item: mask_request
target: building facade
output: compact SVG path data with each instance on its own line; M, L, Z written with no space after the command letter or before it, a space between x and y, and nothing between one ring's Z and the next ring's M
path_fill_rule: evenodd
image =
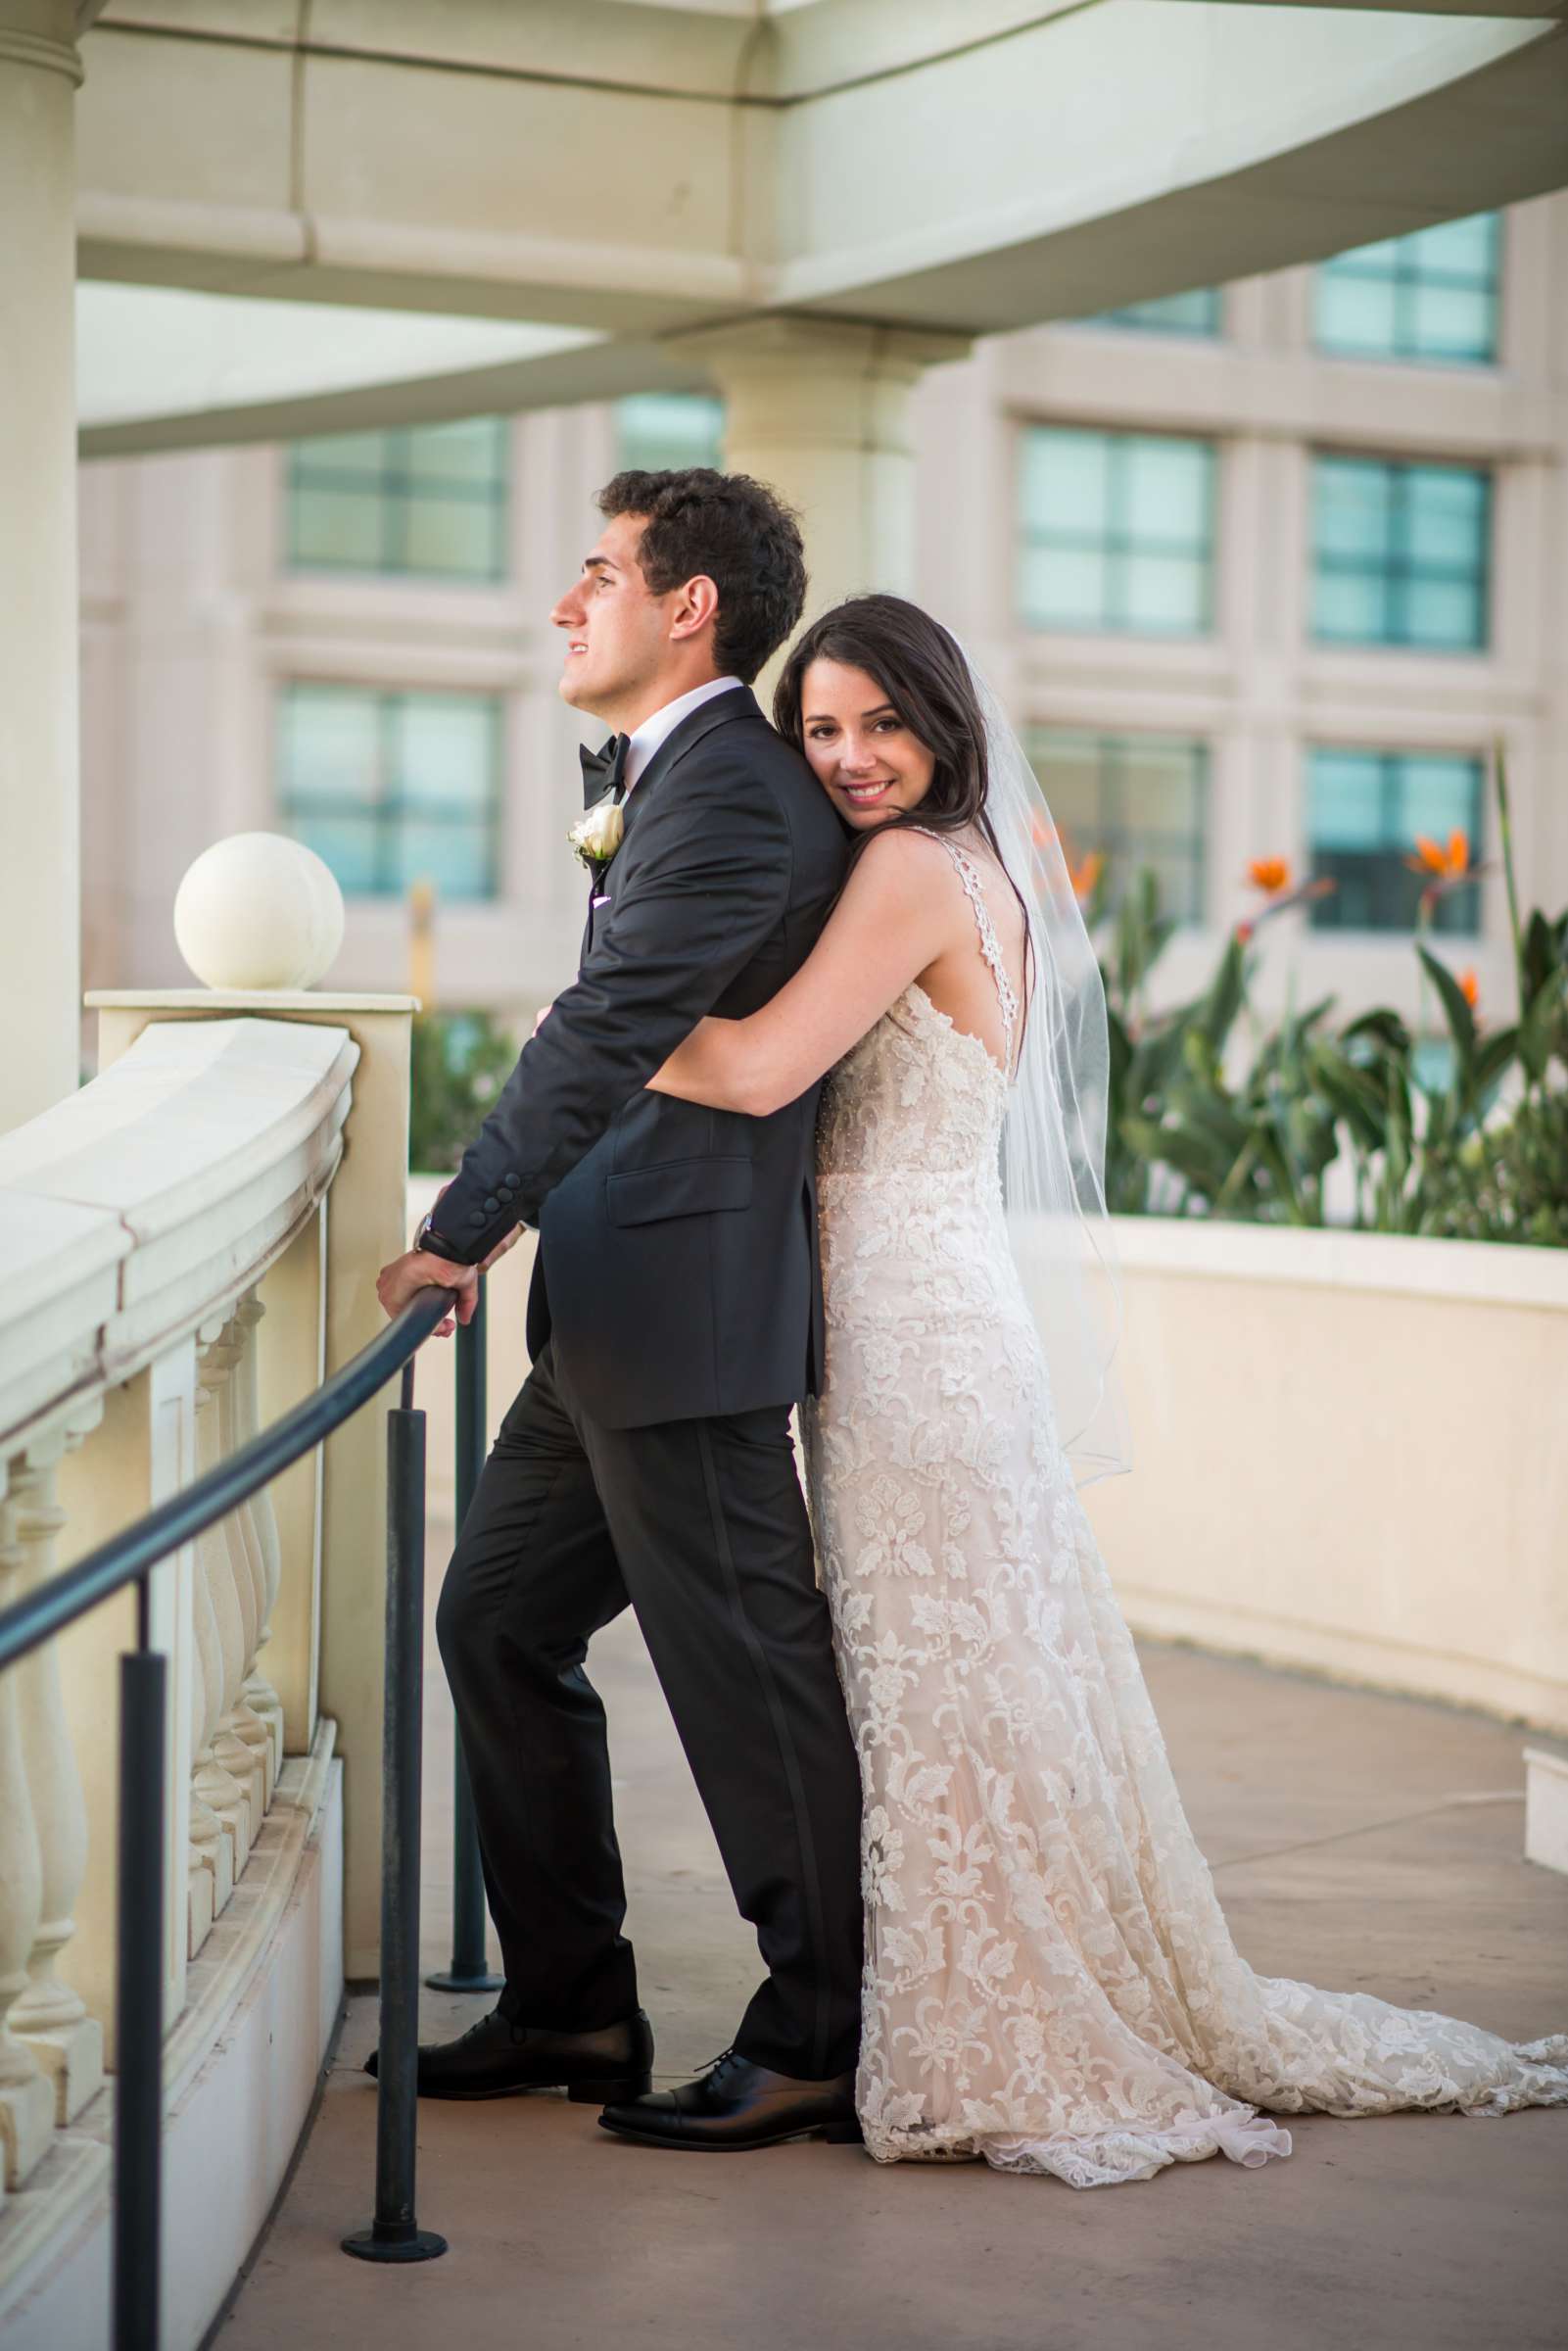
M1201 982L1230 927L1258 910L1251 861L1277 857L1334 889L1259 936L1264 1002L1335 993L1347 1012L1384 1001L1417 1017L1414 845L1464 832L1481 872L1439 909L1440 951L1476 975L1483 1016L1511 1011L1509 931L1490 766L1505 754L1522 897L1556 909L1568 890L1568 202L1557 195L1298 268L1087 320L990 338L927 376L916 399L919 596L964 638L1004 695L1073 852L1103 854L1112 895L1150 866L1181 926L1159 969L1158 994L1177 996ZM410 886L435 886L437 1000L526 1022L573 971L583 893L564 836L577 808L578 718L555 697L560 652L546 614L594 533L593 489L621 463L712 460L723 446L718 403L652 396L612 406L85 466L82 486L84 956L88 985L167 984L182 979L168 917L180 874L204 845L237 830L292 830L324 854L344 885L350 920L334 985L390 990L407 982Z

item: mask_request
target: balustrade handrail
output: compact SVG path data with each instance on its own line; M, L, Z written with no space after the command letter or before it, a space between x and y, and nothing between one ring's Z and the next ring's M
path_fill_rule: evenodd
M230 1512L339 1427L408 1362L452 1305L449 1291L435 1287L419 1293L378 1336L292 1410L207 1473L54 1577L0 1611L0 1671L158 1564L162 1559Z
M0 1141L0 1447L14 1454L40 1432L67 1423L199 1328L235 1293L263 1275L307 1223L337 1174L360 1048L345 1025L247 1017L152 1022L100 1076Z

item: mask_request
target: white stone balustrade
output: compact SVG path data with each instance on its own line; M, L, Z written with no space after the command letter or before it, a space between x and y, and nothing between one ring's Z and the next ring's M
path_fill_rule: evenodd
M253 1498L249 1507L258 1578L258 1626L248 1659L244 1691L251 1709L266 1730L268 1743L267 1799L282 1765L284 1751L284 1712L281 1700L260 1666L260 1653L271 1638L271 1617L282 1584L282 1556L271 1490L263 1486ZM233 1444L243 1446L260 1432L258 1328L267 1313L254 1289L241 1302L234 1320L243 1337L233 1387Z
M340 1158L358 1048L342 1024L219 1019L150 1026L97 1081L0 1142L0 1457L7 1486L0 1531L0 1600L27 1591L257 1431L258 1280L319 1217ZM73 2124L102 2083L113 1973L115 1655L127 1638L126 1607L114 1602L91 1618L0 1675L0 2133L9 2185L25 2183L61 2126ZM271 1517L251 1504L207 1532L184 1570L175 1559L153 1576L155 1638L176 1656L179 1700L169 1785L171 1989L222 1914L258 1838L282 1765L281 1710L256 1663L285 1570ZM163 1382L176 1426L160 1434L148 1407L139 1474L125 1477L125 1401L196 1345L196 1382ZM115 1431L100 1435L105 1400L116 1401ZM78 1899L85 1903L85 1949L76 1941Z
M308 1395L383 1327L373 1275L405 1242L409 1000L309 993L342 928L336 884L299 844L267 839L218 844L182 894L182 935L207 980L247 993L185 990L100 1000L101 1076L0 1142L0 1606L49 1579L166 1500ZM373 1407L148 1575L148 1638L170 1661L165 1791L165 2139L170 2208L181 2215L181 2262L166 2271L172 2342L199 2339L257 2231L313 2093L346 1972L374 1972L379 1856L384 1422ZM0 1676L0 2334L19 2347L107 2339L104 2247L118 1897L118 1658L136 1640L137 1595L119 1592Z
M198 1537L197 1637L203 1671L205 1696L202 1747L197 1758L195 1785L221 1821L232 1847L232 1875L237 1879L243 1872L261 1814L257 1792L252 1783L252 1757L238 1736L232 1703L242 1676L245 1639L229 1520L216 1522ZM215 1336L203 1350L196 1399L198 1474L205 1474L218 1464L223 1453L219 1395L227 1373Z
M28 1792L17 1675L0 1673L0 2152L3 2156L0 2194L21 2184L45 2151L54 2115L54 2094L32 2052L14 2032L10 2016L28 1983L27 1966L41 1915L42 1878L39 1841ZM16 1502L8 1496L0 1508L0 1606L18 1597L24 1555L16 1535Z
M87 1863L87 1824L82 1790L64 1712L56 1643L24 1657L15 1672L29 1802L40 1850L40 1915L29 1956L27 1988L14 2005L9 2020L55 2087L54 2121L70 2123L101 2087L103 2073L102 2023L89 2015L80 1992L62 1977L60 1961L74 1933L73 1909ZM12 1473L16 1533L23 1559L21 1587L30 1590L47 1581L57 1568L57 1538L68 1521L57 1493L57 1466L69 1444L85 1436L102 1415L97 1405L86 1408L82 1422L39 1443Z

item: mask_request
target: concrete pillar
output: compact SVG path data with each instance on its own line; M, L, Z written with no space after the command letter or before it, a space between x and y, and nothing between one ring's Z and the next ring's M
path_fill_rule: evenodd
M968 355L968 337L885 328L841 321L783 315L681 339L681 348L701 358L726 403L726 465L773 484L801 511L811 579L806 616L815 615L849 594L874 589L913 596L916 576L916 485L911 401L925 368Z
M0 865L0 992L13 1010L0 1080L0 1131L24 1123L75 1088L79 1073L79 827L77 797L77 616L75 495L73 91L81 77L71 0L0 0L0 501L5 553L0 568L0 819L12 853Z

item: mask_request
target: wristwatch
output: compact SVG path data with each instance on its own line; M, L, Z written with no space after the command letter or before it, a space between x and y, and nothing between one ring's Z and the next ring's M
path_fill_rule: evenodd
M432 1212L427 1214L417 1230L413 1244L414 1250L434 1255L449 1262L463 1263L457 1249L435 1228Z

